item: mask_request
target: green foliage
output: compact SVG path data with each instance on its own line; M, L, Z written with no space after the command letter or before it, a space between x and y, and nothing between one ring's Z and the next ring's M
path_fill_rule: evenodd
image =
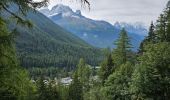
M170 31L169 25L170 27L170 8L168 7L166 7L164 11L160 16L157 21L156 26L156 30L157 42L170 42L170 38L169 31L170 33L169 29Z
M154 43L156 38L154 30L155 25L154 27L154 25L152 21L149 29L149 31L147 41L149 42L153 42Z
M83 87L81 81L80 81L78 76L78 72L76 71L73 77L73 81L71 85L69 86L68 97L69 100L83 100Z
M61 68L55 67L41 68L35 67L31 67L27 69L31 78L36 80L42 76L48 77L52 79L57 78L59 79L63 77L68 77L69 73L70 72L66 72L68 71Z
M19 67L18 62L16 58L15 47L13 43L13 38L15 34L15 30L14 32L10 32L7 27L7 25L6 25L8 20L3 19L1 15L0 17L0 98L3 100L27 100L31 99L32 94L34 91L34 87L30 80L26 71ZM1 0L0 3L0 13L3 13L1 12L6 11L16 18L18 22L18 24L23 24L19 22L28 22L26 21L17 15L11 12L8 8L11 3L15 3L19 5L19 11L24 13L29 7L29 4L30 6L34 3L30 4L31 2L27 1L15 0Z
M106 81L108 77L110 77L108 76L112 74L115 68L113 67L115 67L112 59L111 53L110 53L105 60L101 63L101 67L99 73L99 74L100 77L103 85L105 83L105 79Z
M145 44L146 45L150 43L156 43L157 39L155 31L155 27L152 21L149 29L148 35L141 43L139 48L139 52L138 53L142 54L144 51Z
M98 86L93 85L95 86L91 87L91 89L87 92L84 94L84 100L106 100L105 94L104 96L102 89L101 91L101 87L96 84Z
M100 49L92 47L77 37L66 31L59 26L54 23L49 19L40 13L38 12L34 13L30 11L27 16L26 18L32 21L34 26L32 29L25 28L21 27L17 27L17 31L20 33L18 37L17 35L16 41L17 53L18 58L20 61L22 66L25 67L33 67L31 66L38 67L52 67L50 66L59 67L64 67L68 69L66 70L73 70L74 68L77 64L80 58L84 58L87 63L91 65L98 65L101 60L103 59L102 52Z
M130 99L131 95L129 91L130 84L131 80L131 76L133 72L133 66L130 62L126 62L128 63L122 65L118 68L115 71L112 75L110 75L103 88L103 90L105 93L105 98L106 96L108 100L132 100Z
M151 44L146 46L145 49L146 50L140 58L139 56L140 61L139 66L138 64L133 74L132 80L133 80L131 88L132 93L134 93L134 98L138 99L141 98L146 99L150 98L156 100L154 99L161 100L168 100L169 97L170 99L169 91L170 93L170 56L169 58L170 52L170 48L169 46L170 44L166 42L162 42L164 43Z
M13 42L12 33L8 32L6 25L4 20L0 19L0 42L1 40L0 45L0 98L3 100L7 99L10 100L23 100L28 99L32 92L33 92L34 88L30 81L28 77L28 75L26 71L19 67L18 62L16 59L15 50Z
M60 100L61 100L61 97L59 91L60 93L58 86L57 87L55 81L52 81L52 80L48 82L45 82L45 80L42 76L38 81L37 84L37 89L38 87L37 91L38 89L37 94L37 96L36 100L57 100L55 99Z
M130 49L131 47L130 40L125 29L123 28L120 33L119 39L115 42L116 47L117 45L116 49L113 50L113 55L112 53L114 61L114 62L116 65L117 66L118 66L122 64L126 63L127 59L127 53Z
M71 85L69 87L69 93L68 91L69 96L69 100L82 100L86 99L86 93L89 91L90 87L90 79L91 73L92 73L90 68L85 62L83 58L82 57L79 61L77 68L74 74L73 75L73 81Z
M170 37L170 10L168 6L160 16L156 24L151 23L151 25L148 37L142 42L141 47L142 54L139 55L138 62L131 56L136 54L130 51L131 46L125 29L122 29L119 39L116 42L117 48L113 50L113 53L108 52L106 59L102 62L100 72L99 74L100 78L95 78L99 76L92 76L92 72L89 66L85 63L84 59L80 59L78 66L73 76L73 81L69 86L65 86L56 81L49 80L48 82L43 82L46 80L42 77L39 81L36 81L34 85L30 80L27 72L23 69L19 67L18 62L16 58L15 49L13 42L13 37L16 31L10 32L5 24L7 23L4 19L0 17L0 99L3 100L73 100L168 100L170 97ZM74 41L75 37L73 36L63 38L60 38L63 42L55 40L58 36L53 33L57 33L57 27L49 27L45 30L46 26L42 26L44 22L37 22L35 27L31 30L24 28L19 27L19 31L30 35L25 40L36 44L34 48L30 48L34 45L25 42L17 47L20 48L25 46L29 47L27 48L19 49L20 55L18 55L23 65L28 66L36 65L40 67L41 65L46 66L58 66L59 61L60 62L59 66L67 66L71 67L64 71L57 68L52 67L48 69L42 68L35 68L29 69L32 76L39 76L62 77L59 73L63 73L66 71L75 68L72 68L78 60L81 57L85 58L86 62L96 64L95 57L101 57L99 49L92 48L86 44L85 45L83 41L79 41L81 43L77 43L78 41ZM46 0L43 2L38 3L34 3L29 0L5 0L7 1L1 0L0 3L0 11L4 10L11 14L12 16L16 18L18 23L23 24L30 24L28 22L17 15L8 9L9 3L15 3L19 5L19 10L23 16L31 7L39 7L46 4ZM41 32L45 32L42 37L37 37ZM34 30L37 34L29 33ZM42 41L41 40L37 38L44 38L46 40ZM74 44L68 44L71 40ZM45 54L40 55L43 50ZM85 0L81 2L89 3ZM49 21L45 21L44 19L45 24L47 22L52 23ZM49 40L49 37L54 37L54 38ZM36 39L31 39L32 37L36 37ZM66 52L69 48L71 51ZM84 51L85 52L89 53L84 55ZM39 19L33 19L36 21ZM82 45L86 48L80 46ZM25 59L22 57L25 56ZM37 15L41 17L41 15ZM63 56L61 55L66 54Z
M79 61L77 70L79 79L80 79L80 81L84 87L84 88L88 88L89 84L89 79L91 74L91 70L89 66L85 63L84 59L81 58Z
M165 18L164 14L161 14L157 21L156 30L157 37L159 42L164 42L162 41L167 40L165 39L166 37L166 25Z

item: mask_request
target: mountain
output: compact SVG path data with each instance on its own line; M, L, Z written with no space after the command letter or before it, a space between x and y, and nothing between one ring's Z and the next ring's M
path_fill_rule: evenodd
M78 62L80 58L84 58L87 62L88 63L92 65L97 65L102 59L102 55L99 49L93 47L87 43L71 33L67 31L58 25L53 22L47 17L40 13L32 10L28 12L24 18L25 19L29 20L33 23L33 27L32 28L28 28L20 26L17 26L17 30L19 34L16 38L16 44L17 54L22 66L27 67L48 67L52 66L57 67L66 67L73 68ZM14 21L8 26L11 30L15 28L16 26L16 22ZM15 13L16 12L17 12L18 7L16 6L11 6L10 10ZM9 19L10 15L7 13L5 11L3 15L4 16Z
M124 28L130 33L132 33L143 36L146 36L148 32L146 28L143 23L137 22L133 24L126 23L122 22L115 22L114 27L118 29Z
M147 32L147 30L142 26L137 25L137 26L132 25L118 22L113 25L105 21L94 20L86 17L82 15L80 10L75 11L75 12L70 8L68 6L62 5L61 4L55 6L50 10L46 8L39 10L42 13L48 17L54 22L72 33L84 40L88 43L94 46L102 48L110 47L114 47L113 42L114 41L118 38L118 35L122 27L126 27L124 28L128 31L128 35L132 38L132 43L134 46L134 50L137 50L141 41L143 40Z

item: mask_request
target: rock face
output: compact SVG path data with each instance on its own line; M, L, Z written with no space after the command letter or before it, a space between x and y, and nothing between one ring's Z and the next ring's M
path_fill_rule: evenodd
M147 33L147 31L143 25L139 23L134 24L134 25L126 23L123 23L117 22L113 25L105 21L95 20L87 18L86 17L82 15L80 10L75 11L75 12L70 8L68 6L60 5L56 5L50 10L41 10L39 11L47 16L54 22L62 27L67 30L84 40L88 43L94 46L102 48L110 47L114 47L113 42L114 41L118 38L118 35L120 31L123 27L128 31L128 35L132 38L132 43L135 48L133 49L136 50L139 46L140 42L144 39L144 37ZM47 11L49 12L46 12Z

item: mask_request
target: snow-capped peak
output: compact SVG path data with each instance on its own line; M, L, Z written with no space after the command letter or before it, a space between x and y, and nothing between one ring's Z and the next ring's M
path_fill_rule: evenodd
M114 25L114 27L118 29L125 28L126 30L127 31L131 33L136 33L142 35L146 35L147 34L147 30L144 24L140 22L132 23L118 22L117 21Z
M73 13L72 9L70 7L60 4L57 5L51 8L53 9L50 10L51 14L56 13Z
M66 6L62 4L59 4L53 7L52 8L50 11L47 7L47 9L43 9L39 11L41 12L46 15L46 16L51 17L59 15L63 17L67 17L82 18L83 17L80 10L76 10L76 12L72 12L74 11L68 6Z

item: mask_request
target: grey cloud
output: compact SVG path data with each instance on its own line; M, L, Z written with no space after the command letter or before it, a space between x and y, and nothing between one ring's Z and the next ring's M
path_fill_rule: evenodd
M75 0L51 0L51 5L49 6L54 6L55 4L62 3L68 5L74 10L81 9L84 15L94 19L105 20L110 22L113 23L116 21L134 22L139 21L143 22L148 25L149 25L151 20L156 20L156 19L162 11L168 1L169 0L89 0L91 4L91 9L89 12L88 9L83 9L79 3L74 1L77 1Z

